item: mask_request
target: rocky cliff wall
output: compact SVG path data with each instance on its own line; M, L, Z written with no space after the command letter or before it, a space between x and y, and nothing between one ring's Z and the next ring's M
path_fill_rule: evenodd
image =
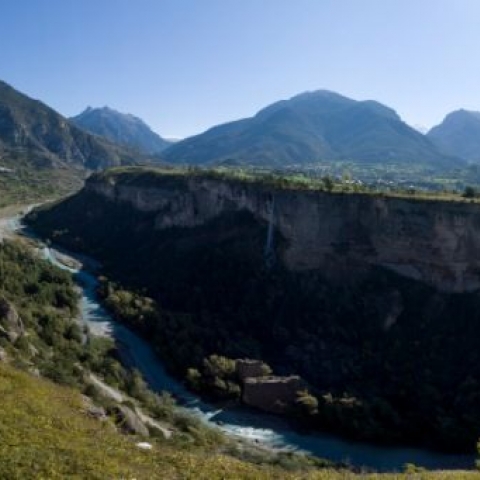
M373 266L387 267L406 277L422 281L440 290L450 292L465 292L480 289L480 205L463 202L431 201L358 194L330 194L325 192L277 189L254 183L217 179L196 175L189 177L156 176L155 181L148 184L131 181L125 182L114 176L94 176L87 182L86 191L94 192L114 202L125 202L142 212L149 212L155 215L155 229L201 226L221 214L245 209L253 213L260 221L268 222L273 218L276 234L282 237L281 261L291 270L318 270L347 274L353 270Z

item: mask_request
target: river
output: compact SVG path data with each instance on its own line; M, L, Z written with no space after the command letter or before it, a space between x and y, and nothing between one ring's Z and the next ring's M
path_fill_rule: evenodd
M356 467L364 467L379 471L399 471L407 463L438 470L471 469L474 465L475 455L449 455L423 449L395 447L386 447L345 440L335 436L321 433L308 434L299 432L281 418L240 407L221 409L216 408L204 402L186 390L183 385L168 374L162 362L147 343L127 327L115 321L98 301L96 294L97 278L86 270L74 268L69 264L81 263L85 257L62 251L61 255L52 248L44 247L42 251L45 258L61 268L70 271L81 290L81 319L94 335L110 336L117 342L125 359L142 373L150 388L158 392L166 391L181 399L182 407L203 421L221 430L229 436L246 439L269 448L291 451L305 452L323 458L338 462L345 462ZM12 233L24 230L21 223L21 217L16 216L2 222ZM65 258L69 258L71 262L66 265Z

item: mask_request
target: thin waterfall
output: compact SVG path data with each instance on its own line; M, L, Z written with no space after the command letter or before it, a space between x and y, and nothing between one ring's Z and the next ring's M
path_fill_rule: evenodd
M267 268L271 268L275 262L275 254L273 246L274 234L274 220L275 202L275 198L273 195L270 207L269 223L268 228L264 254L265 256L265 261Z

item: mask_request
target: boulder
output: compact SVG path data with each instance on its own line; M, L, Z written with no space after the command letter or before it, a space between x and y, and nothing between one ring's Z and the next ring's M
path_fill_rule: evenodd
M16 341L20 336L24 334L24 325L15 308L14 305L4 298L0 296L0 335L4 336L12 343Z
M245 378L243 386L243 390L242 401L247 405L272 413L282 414L287 412L294 407L298 391L305 389L306 385L304 381L298 376L281 377L279 376L269 376L267 377Z
M117 422L120 427L124 432L132 434L140 435L144 437L149 437L149 431L138 415L130 408L125 405L119 405L114 408L114 413Z

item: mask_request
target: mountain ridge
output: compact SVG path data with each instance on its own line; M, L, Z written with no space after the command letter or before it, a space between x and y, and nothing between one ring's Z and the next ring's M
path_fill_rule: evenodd
M179 142L164 151L162 157L166 161L172 163L201 165L205 164L226 163L279 167L313 164L323 161L347 160L359 163L393 163L405 165L421 162L434 167L454 167L463 161L441 153L429 139L403 122L394 110L374 100L358 101L327 90L300 93L288 100L281 100L265 107L251 117L215 126L202 133Z

